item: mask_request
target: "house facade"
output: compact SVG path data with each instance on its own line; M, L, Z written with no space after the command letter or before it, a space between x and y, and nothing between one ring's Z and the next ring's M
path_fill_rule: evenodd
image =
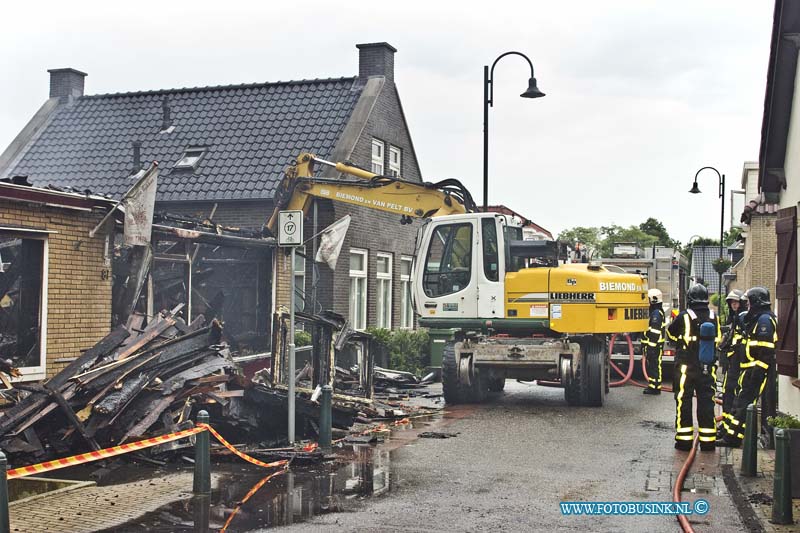
M10 359L20 370L23 380L38 380L55 374L109 333L111 321L112 294L111 267L113 220L92 237L88 235L115 203L103 198L33 187L21 180L0 182L0 359Z
M744 162L741 181L744 209L737 214L740 218L741 237L744 242L744 256L732 268L735 278L729 288L736 288L746 290L754 286L775 287L775 266L777 246L777 239L775 231L777 204L766 204L764 195L758 192L758 162Z
M0 177L26 176L33 184L78 187L118 200L132 184L132 174L156 160L160 169L156 211L178 218L187 217L222 226L261 230L272 211L275 190L285 170L301 152L309 152L330 161L346 161L374 172L420 182L421 174L394 78L394 48L386 43L358 44L358 75L349 77L93 95L85 93L86 74L71 68L50 70L49 98L0 157ZM229 315L251 316L248 327L255 338L267 339L273 311L288 307L290 277L297 281L297 308L311 312L329 308L344 315L357 327L414 327L407 294L417 225L401 225L395 217L367 209L316 201L305 222L306 239L348 213L354 217L335 273L322 263L314 267L315 240L309 240L293 266L281 249L258 250L233 256L205 258L232 269L229 279L251 279L252 286L218 287ZM199 251L177 238L154 243L155 258L148 287L149 298L168 306L183 298L186 313L192 313L191 296L199 293L202 270L195 262ZM250 350L268 350L263 344Z
M777 237L776 258L776 280L773 295L774 307L778 316L778 344L776 348L778 405L780 411L800 416L800 381L798 377L798 365L797 274L798 270L797 239L797 211L800 200L800 96L797 91L798 55L800 28L800 0L776 0L765 95L759 156L758 191L766 205L777 205L775 232Z

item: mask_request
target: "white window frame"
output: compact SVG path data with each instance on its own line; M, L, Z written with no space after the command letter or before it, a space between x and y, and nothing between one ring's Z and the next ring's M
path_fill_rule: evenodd
M32 235L23 230L17 232L12 230L6 233L21 239L38 240L43 241L43 252L42 279L39 314L40 312L39 326L40 330L39 335L40 353L39 366L19 367L20 377L12 378L12 382L22 382L45 379L46 375L47 349L47 328L48 306L49 262L49 240L46 235Z
M180 158L175 164L173 168L178 169L196 169L206 153L206 147L200 146L191 146L186 148Z
M373 138L371 144L371 171L376 174L383 175L385 166L384 157L385 159L385 144L383 141ZM376 155L376 148L378 152Z
M350 279L349 298L349 316L353 329L360 331L366 330L367 324L367 301L368 281L367 277L368 265L368 251L363 249L357 249L351 248L348 261L352 255L362 255L363 265L363 270L354 270L350 267L349 274ZM361 298L356 302L357 292L353 288L362 283Z
M298 270L296 265L293 264L293 274L295 281L295 311L302 311L305 305L306 293L306 258L305 256L306 246L297 246L295 252L295 261L302 263L302 269ZM298 293L302 295L302 301L297 298ZM299 310L297 307L298 305L303 305Z
M399 178L401 174L402 168L402 150L395 146L389 145L389 176ZM396 162L392 161L395 155L397 160Z
M376 324L377 328L392 329L392 316L393 294L392 280L393 258L392 254L387 252L377 252L377 259L387 259L388 272L380 272L376 262ZM384 294L388 294L388 301L384 301ZM388 291L383 287L387 285Z
M401 300L400 315L400 329L413 329L414 325L414 318L413 307L411 297L411 286L413 267L413 258L410 256L401 256L400 260L401 264L400 275L400 296ZM403 274L402 265L406 261L409 265L408 274Z

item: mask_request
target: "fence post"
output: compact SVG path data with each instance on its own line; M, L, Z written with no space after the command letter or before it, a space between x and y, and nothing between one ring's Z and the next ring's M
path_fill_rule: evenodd
M9 498L7 480L7 459L4 453L0 451L0 531L3 533L8 533L10 530L10 519L8 502Z
M320 406L319 429L319 445L324 453L329 453L331 449L332 431L332 396L333 390L331 386L327 384L322 387Z
M790 435L786 430L780 428L775 430L775 464L773 494L773 505L771 522L775 524L793 524L791 477L791 471L789 443Z
M193 492L196 494L209 494L211 491L210 468L210 436L208 431L203 431L195 435L195 459L193 485ZM202 410L198 413L197 420L197 424L209 424L209 416L207 411Z
M757 474L757 419L756 409L754 404L749 404L746 409L745 435L744 439L742 455L741 474L748 477L755 477Z

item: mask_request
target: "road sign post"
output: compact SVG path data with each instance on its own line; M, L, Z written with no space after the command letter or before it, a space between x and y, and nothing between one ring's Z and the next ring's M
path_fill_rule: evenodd
M297 246L301 246L303 241L303 212L299 210L292 210L288 211L280 211L278 217L278 245L282 247L290 247L290 324L288 338L288 418L288 440L291 445L295 442L295 374L296 370L295 351L295 282L294 269Z

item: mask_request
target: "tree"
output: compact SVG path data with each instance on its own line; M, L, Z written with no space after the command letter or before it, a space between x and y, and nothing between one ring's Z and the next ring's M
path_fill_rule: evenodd
M723 242L725 246L729 246L734 244L738 240L743 230L739 227L733 227L724 233Z
M625 228L615 225L601 228L604 237L599 247L599 252L601 256L607 258L612 256L615 243L627 242L634 243L643 248L646 248L658 243L658 237L647 233L636 226L632 226Z
M575 227L561 232L557 238L558 241L569 244L573 249L577 243L588 245L590 247L595 248L598 246L600 239L600 229L593 227Z
M644 222L639 225L640 230L649 235L656 236L658 239L657 244L663 246L674 247L676 243L669 235L665 227L662 222L654 218L650 217Z

